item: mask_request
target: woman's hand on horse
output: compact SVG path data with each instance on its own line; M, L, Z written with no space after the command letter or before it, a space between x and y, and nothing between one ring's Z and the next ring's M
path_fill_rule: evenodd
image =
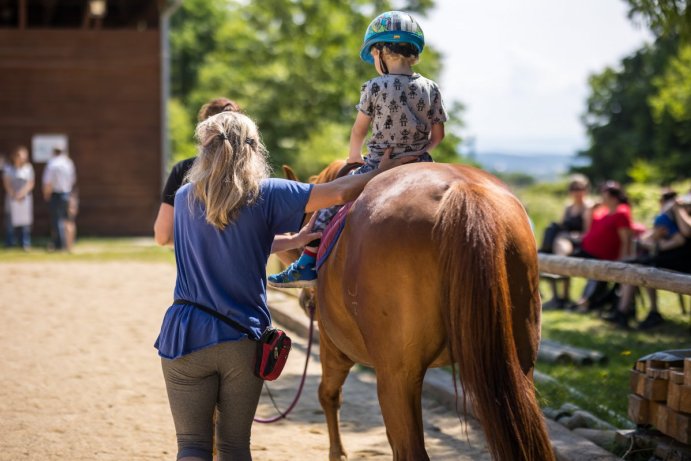
M378 174L395 167L414 161L416 157L407 157L396 159L389 158L394 149L390 148L385 151L377 169L364 174L348 175L326 183L316 184L315 183L304 211L309 212L354 200L362 191L367 182Z

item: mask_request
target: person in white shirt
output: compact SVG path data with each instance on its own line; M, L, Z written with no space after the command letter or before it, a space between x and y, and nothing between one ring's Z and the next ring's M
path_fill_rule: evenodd
M48 162L44 171L42 183L44 199L49 202L51 222L51 226L54 248L57 250L62 250L67 248L66 234L66 221L68 217L68 208L70 196L76 180L76 174L74 164L64 149L53 148L53 156Z

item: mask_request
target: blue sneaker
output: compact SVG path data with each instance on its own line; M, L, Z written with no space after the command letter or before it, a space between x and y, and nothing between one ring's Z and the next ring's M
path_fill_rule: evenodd
M268 277L268 284L271 286L281 288L300 288L315 287L317 283L317 274L314 263L310 263L303 265L298 265L299 260L293 263L281 273L270 275Z

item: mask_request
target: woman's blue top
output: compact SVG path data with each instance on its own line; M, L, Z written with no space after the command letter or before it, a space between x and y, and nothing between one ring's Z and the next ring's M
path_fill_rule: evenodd
M266 297L266 265L275 235L299 230L313 185L280 179L267 179L261 183L259 199L254 205L242 208L234 221L221 230L206 222L203 203L191 201L192 185L188 184L180 188L175 197L174 216L174 243L177 271L174 299L183 299L209 307L247 327L256 339L271 322ZM226 341L238 340L246 336L223 321L191 305L174 303L165 314L158 339L155 344L160 356L171 359Z

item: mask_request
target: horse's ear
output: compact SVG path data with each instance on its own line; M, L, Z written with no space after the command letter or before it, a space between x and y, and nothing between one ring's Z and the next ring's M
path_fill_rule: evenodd
M291 180L295 181L299 181L299 180L293 169L289 166L284 164L282 167L284 175L285 178Z

